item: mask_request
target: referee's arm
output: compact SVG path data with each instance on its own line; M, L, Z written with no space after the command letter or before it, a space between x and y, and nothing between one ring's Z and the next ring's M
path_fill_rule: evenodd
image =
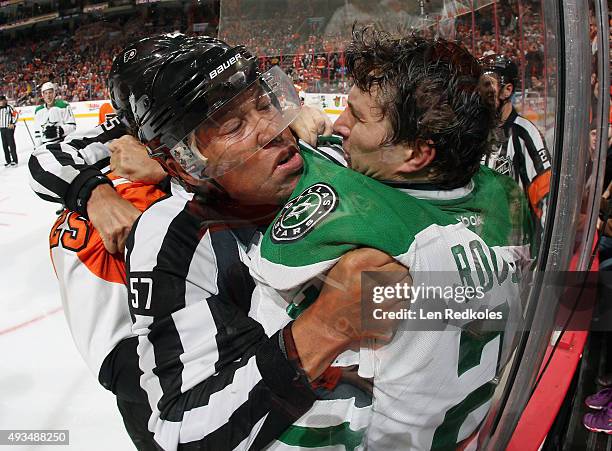
M72 135L67 141L40 146L35 149L30 157L28 165L30 173L30 186L38 196L47 201L63 203L68 209L86 214L84 209L87 199L83 199L83 194L82 190L96 178L103 183L108 183L100 170L109 165L110 159L110 151L106 145L110 141L126 134L126 126L116 118L114 121L102 124L80 135Z
M522 181L530 206L532 210L543 226L547 211L547 200L550 189L551 167L551 157L542 134L534 124L525 118L518 116L513 127L515 152L521 149L524 160L524 171L521 175Z
M15 108L9 105L9 108L11 116L11 125L16 126L19 116L19 112L14 109Z

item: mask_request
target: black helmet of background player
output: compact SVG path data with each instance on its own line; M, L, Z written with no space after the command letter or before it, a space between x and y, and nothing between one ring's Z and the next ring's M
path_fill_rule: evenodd
M179 179L188 190L207 191L212 180L245 161L225 161L212 167L202 150L208 145L197 138L206 130L219 129L221 119L225 125L231 119L255 118L257 130L264 129L270 140L265 143L259 142L243 154L251 156L278 136L298 114L301 104L291 79L276 66L263 74L259 71L256 57L242 46L233 47L217 39L203 36L186 38L176 47L162 54L158 62L147 69L144 76L130 86L128 98L140 140L147 145L150 155L161 163L169 174ZM246 146L252 136L250 131L231 145ZM119 57L128 58L135 51L128 46Z
M170 33L141 39L127 46L124 51L115 56L108 78L108 88L112 105L118 116L126 118L134 129L135 123L129 100L131 87L138 83L142 83L144 79L154 76L158 69L166 62L168 57L179 48L179 46L187 40L187 36L179 33Z
M480 58L479 62L482 67L482 74L480 86L480 91L483 98L488 101L499 113L506 103L510 102L518 81L518 66L510 59L502 55L491 55ZM489 80L492 75L497 82L496 90L492 91L493 87Z
M518 67L511 59L501 55L490 55L481 58L479 61L483 70L483 74L494 73L504 85L511 83L515 87L518 80L519 70L518 72Z

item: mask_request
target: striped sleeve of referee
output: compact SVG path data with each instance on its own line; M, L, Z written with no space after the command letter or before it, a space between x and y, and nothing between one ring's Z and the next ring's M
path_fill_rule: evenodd
M38 196L47 201L63 203L67 208L77 211L79 192L92 178L102 176L100 169L108 166L110 159L110 151L105 144L126 134L126 127L119 119L115 118L94 128L83 134L73 134L67 141L39 146L33 152L28 163L30 174L30 186Z
M11 121L12 125L16 125L18 121L19 116L19 112L15 110L12 106L9 105L9 107L11 114Z
M158 443L164 450L189 449L211 450L232 449L263 449L312 406L315 396L306 379L284 354L281 330L268 338L260 324L248 315L254 283L241 259L238 245L230 231L219 229L191 213L199 207L175 194L153 205L137 221L126 243L126 262L130 312L133 320L133 332L138 338L138 352L141 386L147 393L152 412L149 427Z

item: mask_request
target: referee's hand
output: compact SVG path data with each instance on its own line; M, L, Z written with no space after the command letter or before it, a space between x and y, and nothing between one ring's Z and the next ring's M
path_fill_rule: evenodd
M92 192L87 204L87 212L90 220L100 235L103 243L107 251L112 254L123 254L126 240L136 219L140 216L141 212L129 202L119 196L119 194L108 184L97 185Z
M156 184L161 182L168 175L158 162L149 157L146 147L138 140L134 137L129 135L125 135L111 142L108 146L111 151L110 167L114 174L125 178L134 182L139 182L147 184Z

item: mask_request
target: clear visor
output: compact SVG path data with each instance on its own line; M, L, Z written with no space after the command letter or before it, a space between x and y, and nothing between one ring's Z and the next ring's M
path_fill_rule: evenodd
M192 132L171 150L173 157L189 175L197 180L205 180L221 176L241 165L273 141L283 141L281 135L300 112L301 102L292 81L279 67L275 66L261 76L204 121Z

